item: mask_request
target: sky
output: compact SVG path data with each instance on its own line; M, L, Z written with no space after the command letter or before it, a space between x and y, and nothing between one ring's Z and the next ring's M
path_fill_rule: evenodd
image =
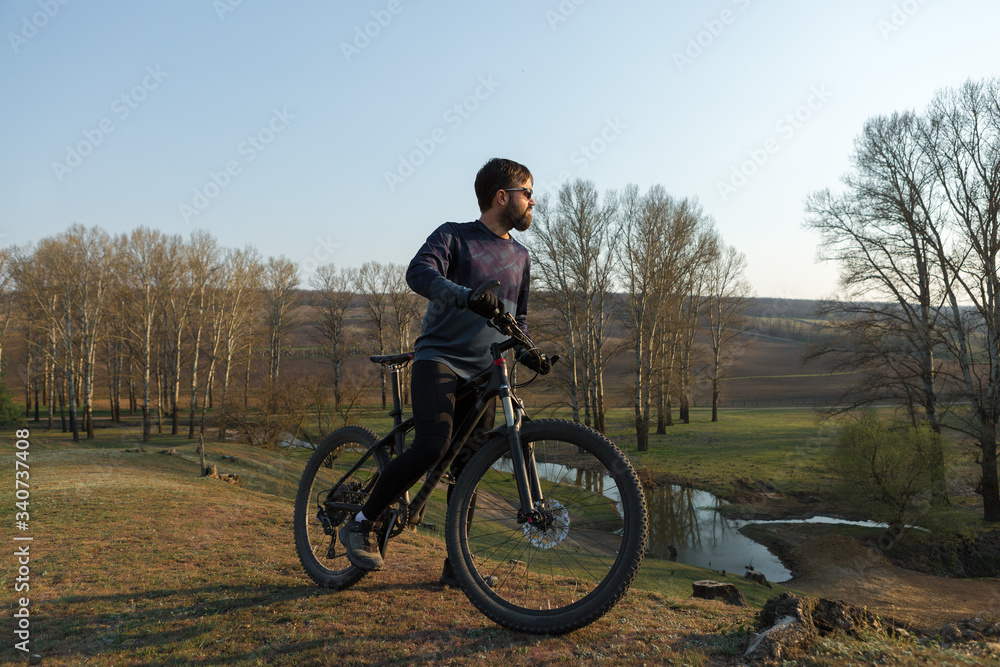
M600 191L659 184L675 197L696 197L724 239L747 255L747 276L758 296L813 299L837 294L837 267L817 260L817 235L803 227L805 198L823 188L837 189L866 118L926 107L937 91L998 74L1000 3L983 0L761 0L661 1L542 0L538 2L177 0L171 1L0 0L0 148L0 246L29 244L79 223L119 234L141 225L184 236L205 228L227 247L255 246L265 257L283 255L299 264L303 287L321 264L351 267L370 261L406 264L429 233L442 222L475 220L479 213L473 188L475 173L490 156L510 157L530 167L538 197L575 178L592 180Z

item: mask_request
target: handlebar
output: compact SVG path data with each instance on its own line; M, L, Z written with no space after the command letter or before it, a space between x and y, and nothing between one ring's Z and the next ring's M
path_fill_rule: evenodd
M481 285L472 292L469 297L470 302L477 299L485 293L494 289L498 288L501 284L499 280L492 280Z
M533 354L541 361L543 355L534 343L521 329L513 315L508 312L504 312L487 319L487 324L502 334L513 339L528 353ZM498 288L501 283L497 280L493 280L478 286L470 296L470 300L477 298L488 291ZM554 365L559 360L559 355L553 355L548 358L550 365Z

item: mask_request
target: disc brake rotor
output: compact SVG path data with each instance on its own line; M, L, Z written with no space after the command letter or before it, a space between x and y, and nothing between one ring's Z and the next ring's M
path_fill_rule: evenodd
M543 504L538 502L538 510L544 519L539 523L527 522L523 524L523 530L528 540L533 546L543 549L549 549L561 543L568 535L570 523L570 516L568 510L556 500L548 500Z

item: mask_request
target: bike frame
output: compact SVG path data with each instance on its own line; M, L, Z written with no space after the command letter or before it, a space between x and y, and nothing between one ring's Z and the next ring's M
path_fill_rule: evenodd
M522 447L520 439L520 428L525 412L523 406L514 394L504 354L521 342L510 337L505 342L492 344L490 350L493 361L490 367L471 379L459 388L459 395L464 396L471 392L479 391L478 400L453 437L453 442L461 442L461 447L451 447L451 453L428 473L427 477L412 501L406 504L409 525L419 525L425 508L431 494L466 444L474 428L495 398L499 398L504 414L504 425L492 430L490 434L506 433L512 461L513 472L519 493L521 505L518 517L519 522L527 521L543 499L532 446ZM393 429L377 443L368 449L365 453L331 490L328 495L333 496L344 480L350 478L373 454L379 448L392 444L396 454L402 453L405 434L413 428L413 417L403 420L400 400L402 371L406 363L388 365L392 375L393 403ZM360 504L330 502L327 508L356 512L361 510ZM379 476L374 474L364 492L370 492ZM393 518L394 524L399 512Z

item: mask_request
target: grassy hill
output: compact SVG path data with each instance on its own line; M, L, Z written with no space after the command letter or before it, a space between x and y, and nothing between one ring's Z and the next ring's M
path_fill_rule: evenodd
M125 452L138 445L137 429L101 429L99 441L73 445L64 435L34 430L30 448L31 492L31 649L45 665L194 665L461 664L634 664L737 665L739 645L751 634L755 609L783 588L768 589L737 580L753 606L743 609L689 598L691 580L719 574L664 561L647 560L632 591L607 617L584 629L559 638L510 633L479 615L461 592L436 586L444 549L436 531L408 532L392 543L386 568L347 591L334 593L314 587L300 568L291 538L291 499L306 452L277 453L231 444L208 444L209 461L243 477L243 488L198 476L193 443L162 437L144 452ZM988 664L975 657L931 643L892 639L878 633L861 641L843 637L824 641L806 664ZM9 638L0 653L5 665L25 662ZM0 494L2 507L13 508L13 484L7 484ZM12 591L13 568L3 568L2 589ZM223 455L239 457L236 462L220 460ZM173 446L178 455L159 453Z

